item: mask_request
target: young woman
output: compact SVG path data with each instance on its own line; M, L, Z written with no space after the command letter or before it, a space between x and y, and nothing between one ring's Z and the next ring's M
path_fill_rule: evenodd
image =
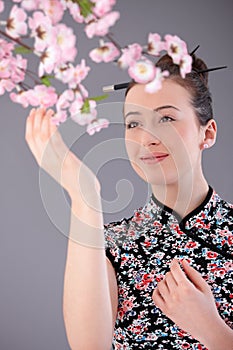
M49 122L53 111L32 110L28 118L26 128L26 139L38 163L67 190L71 198L71 218L64 286L64 318L69 342L72 349L110 350L112 343L114 349L192 349L233 350L233 294L232 285L233 263L232 259L233 231L233 206L221 199L208 184L202 172L202 151L216 143L216 123L213 118L210 94L207 85L207 74L198 72L206 67L204 62L194 57L193 70L185 79L181 78L177 67L168 56L163 56L156 65L169 71L170 75L164 82L161 90L153 94L146 93L144 85L131 84L126 93L124 113L126 147L132 167L146 181L151 184L152 196L145 206L135 211L131 218L104 225L101 211L100 184L96 177L65 145L55 126Z

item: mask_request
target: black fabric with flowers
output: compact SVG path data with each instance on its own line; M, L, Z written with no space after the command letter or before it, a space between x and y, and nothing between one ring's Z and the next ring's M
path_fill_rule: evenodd
M152 299L153 290L169 269L171 260L175 258L188 260L193 267L198 270L211 287L219 313L228 325L233 328L233 206L220 198L218 194L210 187L205 201L195 210L182 220L167 207L162 206L153 195L145 206L135 211L131 218L105 225L106 254L115 269L118 283L118 311L112 348L121 350L140 349L206 349L203 345L179 328L156 307Z

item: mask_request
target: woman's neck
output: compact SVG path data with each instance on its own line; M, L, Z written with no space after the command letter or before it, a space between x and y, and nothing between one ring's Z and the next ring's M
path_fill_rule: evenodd
M152 191L156 199L179 214L180 217L183 218L199 206L205 199L209 189L208 184L202 173L199 179L195 178L195 181L190 181L190 179L183 179L179 183L175 183L167 185L152 185Z

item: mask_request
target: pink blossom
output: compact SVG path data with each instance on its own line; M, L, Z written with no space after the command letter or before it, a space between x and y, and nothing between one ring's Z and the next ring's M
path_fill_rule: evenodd
M95 2L95 6L93 10L96 16L101 17L103 17L106 13L110 12L113 6L115 5L116 1L117 0L96 0Z
M2 95L6 92L5 91L9 92L13 90L15 88L15 84L9 79L0 79L0 95Z
M0 62L0 79L5 79L10 77L11 76L11 72L10 65L11 59L9 58L7 59L2 59Z
M109 121L107 119L101 118L100 119L96 119L93 121L88 125L86 130L89 135L93 135L95 132L99 132L101 129L106 128L109 126Z
M183 56L188 54L186 43L177 36L167 35L165 37L165 45L168 55L170 55L172 57L173 61L175 64L179 64Z
M139 44L135 43L130 45L127 48L123 49L122 50L123 54L122 55L119 59L118 62L119 66L124 69L129 67L130 66L136 61L140 59L142 55L142 48Z
M56 26L56 43L59 48L61 52L59 64L69 61L69 62L74 61L75 58L77 54L77 50L75 46L76 44L76 37L74 34L73 30L65 25L65 24L61 23Z
M120 16L119 12L115 11L114 11L107 14L98 20L94 21L91 21L85 28L86 36L87 34L88 38L92 38L94 36L104 36L108 33L109 29L109 27L114 25L117 20L118 20Z
M70 81L68 81L69 87L70 88L75 88L81 81L85 79L88 74L90 67L86 66L85 59L82 59L81 62L81 64L79 64L75 67L73 67Z
M134 62L131 65L128 70L128 72L131 78L135 80L136 82L144 84L154 79L155 75L155 67L153 63L151 61L147 60L139 60L141 61Z
M4 2L1 0L0 1L0 13L4 11Z
M161 51L165 49L165 45L163 41L161 41L161 36L159 34L155 33L149 33L148 40L148 47L147 49L148 53L153 54L151 55L159 56Z
M20 36L21 35L26 35L27 33L27 25L25 22L27 18L27 15L25 11L17 6L18 5L14 5L11 10L9 17L7 21L6 30L7 34L14 38L16 38Z
M72 108L70 108L71 116L72 119L77 123L82 126L88 124L93 121L96 117L97 113L96 108L96 102L92 100L89 100L89 104L90 112L88 113L82 113L81 109L83 105L83 103L80 107L80 100L76 101L72 104ZM75 108L75 109L73 108L74 106Z
M180 63L180 73L183 79L184 78L186 74L191 72L192 68L192 57L189 55L185 55L183 56L182 57Z
M46 50L42 55L40 59L40 62L38 71L39 77L41 77L46 73L50 74L57 66L60 62L60 51L58 47L56 46L51 46L46 49Z
M44 15L41 11L37 11L33 13L33 17L29 19L29 27L31 30L31 36L35 38L35 41L34 46L36 50L40 52L46 50L44 49L50 45L54 45L55 41L55 31L53 27L52 28L52 23L48 17Z
M56 125L60 125L58 124L65 122L67 119L67 112L63 110L58 110L60 111L57 111L53 117L51 119L52 123Z
M39 4L41 0L13 0L13 2L20 3L21 3L21 7L28 11L30 11L37 10L39 6Z
M26 108L30 105L29 104L27 96L28 91L21 91L17 93L13 92L10 95L10 97L13 102L21 104L24 108Z
M110 62L114 60L120 53L120 52L113 43L109 42L110 43L105 43L103 42L100 47L94 49L90 51L89 55L90 57L93 61L98 63L103 62Z
M57 101L57 95L56 91L54 87L48 87L44 85L37 85L32 89L27 91L27 99L29 104L33 106L42 106L46 108L50 107L55 105Z
M27 60L25 59L20 55L16 55L16 57L12 57L11 62L11 79L15 84L19 83L23 81L25 77L25 74L27 66Z
M61 0L40 0L39 5L40 9L43 10L47 17L51 19L52 23L55 24L59 22L62 18L64 13L64 8L60 1Z
M74 100L75 96L73 90L65 90L59 97L57 101L56 106L57 110L59 111L66 108L70 107L71 102Z
M56 79L60 80L61 81L66 84L72 80L73 76L74 67L73 64L69 63L65 63L67 64L62 64L58 66L55 67L54 71Z
M9 43L3 39L0 38L0 60L4 59L2 58L7 58L12 56L12 52L14 48L14 44L13 43Z
M75 97L73 101L70 106L69 110L71 117L71 118L75 120L77 114L79 114L83 105L84 101L82 95L78 92L76 92L75 95Z
M61 1L62 5L67 7L64 8L68 8L71 15L75 21L79 23L83 23L85 19L84 18L81 14L79 5L77 3L73 3L72 1L62 0Z
M158 91L158 90L162 88L162 83L165 77L169 76L169 72L167 71L160 71L162 70L158 67L156 67L155 70L155 76L153 80L146 84L145 89L146 92L150 93L154 93Z

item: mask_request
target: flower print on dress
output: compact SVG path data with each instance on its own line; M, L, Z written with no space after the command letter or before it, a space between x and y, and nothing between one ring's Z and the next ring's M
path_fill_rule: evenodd
M144 206L134 212L131 218L105 225L105 233L106 241L111 241L111 248L105 250L116 271L118 286L119 307L120 311L125 300L133 300L134 308L130 311L121 314L121 318L116 320L113 342L114 349L123 349L127 343L127 350L144 349L150 350L153 348L162 350L187 348L194 349L206 349L205 347L181 329L180 329L157 308L152 299L152 293L157 284L164 276L169 269L171 261L175 258L188 260L194 268L198 270L210 286L213 292L220 315L229 326L233 327L233 295L232 291L233 277L233 260L229 258L233 251L232 243L233 231L233 207L221 199L211 188L206 200L194 214L189 216L180 223L173 214L161 208L152 196ZM124 244L119 246L120 235L124 237ZM224 213L216 217L215 212ZM224 255L226 246L228 255ZM224 245L220 244L224 238ZM220 216L225 219L219 220Z

